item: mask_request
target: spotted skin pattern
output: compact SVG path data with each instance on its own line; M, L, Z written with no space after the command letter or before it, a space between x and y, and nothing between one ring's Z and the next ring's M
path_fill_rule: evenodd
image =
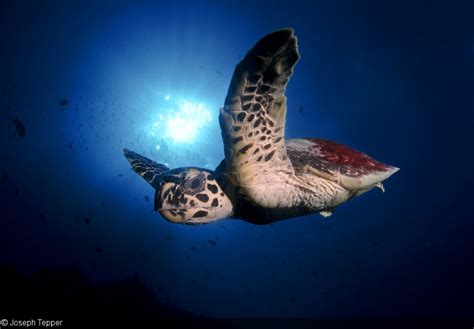
M235 184L239 186L253 184L252 179L255 174L266 170L279 170L290 174L295 173L286 154L284 135L285 127L286 105L285 89L288 81L293 71L293 67L299 59L296 40L292 30L287 29L275 32L262 39L254 47L236 67L225 103L224 108L220 110L220 123L224 142L227 165L227 173Z
M132 166L132 169L146 180L155 188L159 188L160 184L161 175L165 172L169 170L169 168L161 164L159 164L145 157L127 149L124 149L124 155L128 160Z
M288 218L333 208L351 198L368 190L393 173L371 158L365 157L359 152L350 152L348 148L336 143L311 141L312 149L300 148L298 141L291 145L296 147L295 152L288 153L285 137L286 103L285 90L294 68L299 59L297 42L293 29L283 29L270 34L259 41L236 67L227 95L224 106L220 111L220 123L224 142L227 174L245 201L241 203L246 217L261 217L261 222ZM388 171L385 176L378 175L377 169Z
M191 167L170 169L130 150L124 148L124 154L132 166L132 169L145 179L156 190L154 204L155 211L159 212L166 219L171 222L176 223L196 225L203 224L231 216L234 212L235 194L233 186L221 172L213 172L209 170Z
M366 192L376 186L382 188L381 182L397 171L397 168L383 164L360 152L334 142L313 138L285 140L286 102L285 90L299 57L296 37L292 29L283 29L265 36L249 51L241 62L236 66L223 107L220 111L219 120L224 144L225 158L214 171L192 167L171 169L127 150L123 151L135 170L155 188L155 210L170 222L196 225L214 222L229 217L234 217L256 224L266 224L281 220L319 212L324 216L329 216L334 208L352 198Z
M170 171L162 176L162 186L156 193L155 206L155 210L160 212L166 219L174 223L191 224L197 225L211 222L222 218L229 217L233 212L233 204L235 197L233 194L233 187L228 183L223 175L199 168L178 168Z
M220 109L220 123L224 144L227 165L226 173L242 195L248 200L260 207L271 208L283 208L297 206L289 201L286 192L291 194L295 188L294 179L295 173L287 154L284 136L286 115L286 99L285 92L287 84L293 72L293 68L299 59L296 37L291 29L284 29L268 35L259 41L236 67L225 102L224 108Z

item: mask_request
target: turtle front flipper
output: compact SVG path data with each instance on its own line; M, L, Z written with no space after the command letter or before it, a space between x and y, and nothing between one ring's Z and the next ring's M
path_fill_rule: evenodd
M256 43L236 67L228 91L224 106L220 111L219 120L225 149L226 173L232 182L247 199L262 207L280 207L291 199L281 185L292 178L295 173L286 151L284 135L286 119L286 100L285 91L294 67L299 59L297 40L292 29L282 29L269 34Z
M162 174L170 170L169 168L164 165L155 162L147 158L127 149L124 149L124 155L130 163L134 171L141 176L152 186L156 189L159 189L160 185L160 178Z
M294 175L294 171L286 153L284 136L286 117L286 87L299 57L296 38L292 29L283 29L274 32L264 37L247 53L245 57L236 67L228 91L224 106L220 111L219 119L225 148L226 170L234 184L241 186L251 187L255 185L255 177L259 175L263 184L268 171L274 172L279 171ZM247 196L253 199L258 192L253 193L249 191Z

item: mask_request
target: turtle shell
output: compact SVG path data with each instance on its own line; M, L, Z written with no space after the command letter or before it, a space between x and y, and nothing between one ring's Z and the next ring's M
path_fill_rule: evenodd
M315 138L306 138L304 139L291 139L286 141L287 153L291 161L294 168L297 173L312 173L329 180L336 182L349 190L362 190L370 188L386 179L399 170L398 168L382 163L361 152L341 144L331 141Z

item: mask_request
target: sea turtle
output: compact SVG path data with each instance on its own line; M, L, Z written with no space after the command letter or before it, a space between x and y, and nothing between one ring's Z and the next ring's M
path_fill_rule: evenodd
M346 201L375 187L383 188L381 182L400 169L378 162L365 154L335 142L316 138L285 139L286 96L285 89L299 56L296 38L292 29L287 28L273 32L257 42L235 69L224 105L220 110L219 120L225 149L225 158L214 171L191 167L170 169L125 148L124 153L135 171L149 182L155 189L155 210L170 222L185 224L206 224L230 217L241 219L254 224L264 224L318 212L324 216L330 215L333 209Z

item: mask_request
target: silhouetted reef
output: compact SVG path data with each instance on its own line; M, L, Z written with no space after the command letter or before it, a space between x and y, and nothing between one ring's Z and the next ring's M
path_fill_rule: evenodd
M109 327L130 325L134 328L141 327L151 327L155 324L164 322L178 326L183 321L192 322L194 327L208 326L215 322L183 310L171 305L163 303L157 300L153 291L148 288L139 280L138 276L133 276L114 283L102 283L94 284L79 270L75 268L46 269L32 275L25 275L8 266L0 266L0 289L1 293L0 306L0 317L8 319L16 319L20 320L35 319L63 320L62 327L99 326L103 325Z
M153 291L147 288L136 275L114 283L104 283L92 284L80 270L73 268L46 269L32 275L25 275L10 267L0 265L0 319L17 320L43 319L48 320L62 320L60 328L191 328L221 329L228 328L242 329L265 328L279 329L295 328L329 328L333 329L346 328L362 328L366 329L379 328L395 329L404 328L465 328L472 324L472 319L430 318L348 318L264 319L208 319L157 300Z

